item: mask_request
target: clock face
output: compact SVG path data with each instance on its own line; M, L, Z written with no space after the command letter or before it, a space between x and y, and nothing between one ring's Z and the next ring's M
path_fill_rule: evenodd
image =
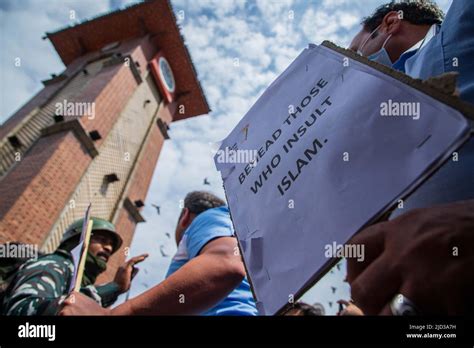
M165 57L160 57L158 62L159 66L159 70L161 77L163 83L166 89L172 94L175 90L175 81L173 73L170 66L168 62Z

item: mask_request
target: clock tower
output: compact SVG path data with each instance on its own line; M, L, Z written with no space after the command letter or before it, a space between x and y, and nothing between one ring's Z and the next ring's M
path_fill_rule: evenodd
M88 204L92 202L92 215L109 220L115 224L124 241L123 248L110 259L107 273L99 281L109 280L126 257L126 252L131 243L136 225L144 221L140 213L164 140L169 139L168 130L172 123L207 113L209 108L196 74L191 58L182 38L170 3L166 0L155 0L139 3L124 9L102 15L74 26L46 34L65 65L64 72L43 81L44 88L14 114L0 127L0 242L14 241L38 245L42 252L51 252L56 249L68 225L83 215Z

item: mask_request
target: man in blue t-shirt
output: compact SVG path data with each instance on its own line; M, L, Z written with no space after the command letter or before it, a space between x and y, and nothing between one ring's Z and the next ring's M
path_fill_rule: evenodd
M224 201L207 192L196 191L188 194L184 201L184 206L178 220L175 236L178 250L171 263L166 279L144 293L111 310L100 307L93 301L79 293L74 293L74 299L66 299L61 315L188 315L196 314L209 315L256 315L257 311L248 282L245 278L246 272L239 251L228 209Z
M190 261L203 256L210 252L220 254L220 258L215 258L213 263L218 263L227 258L235 259L239 255L236 238L234 237L233 228L228 209L224 202L210 193L197 191L189 193L184 202L184 206L179 219L175 237L178 249L171 263L166 277L168 278L177 272ZM201 313L205 315L256 315L257 312L248 281L244 278L227 296ZM217 265L209 264L209 278L215 277L210 271ZM238 266L244 274L245 270L240 262ZM202 269L203 273L207 270Z

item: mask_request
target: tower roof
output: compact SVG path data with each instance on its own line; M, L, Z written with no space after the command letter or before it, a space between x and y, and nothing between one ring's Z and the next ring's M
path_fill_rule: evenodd
M46 33L60 57L66 66L82 55L99 50L108 44L145 36L149 34L151 38L164 54L169 58L169 62L174 73L177 86L176 94L178 98L177 103L186 105L185 114L176 114L175 120L177 120L208 113L210 109L198 79L191 57L182 37L169 0L152 0L138 3L122 9L104 14L76 25L67 27L52 33Z

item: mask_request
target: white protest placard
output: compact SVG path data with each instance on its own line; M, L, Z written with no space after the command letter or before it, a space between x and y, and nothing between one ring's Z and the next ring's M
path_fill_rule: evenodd
M260 314L272 315L278 312L324 273L337 259L335 254L328 255L328 251L347 242L361 228L374 221L390 208L399 198L404 197L431 174L469 137L469 123L460 112L413 87L378 70L324 46L310 45L268 88L223 142L215 157L216 167L221 173L237 237ZM255 163L248 162L254 155Z

